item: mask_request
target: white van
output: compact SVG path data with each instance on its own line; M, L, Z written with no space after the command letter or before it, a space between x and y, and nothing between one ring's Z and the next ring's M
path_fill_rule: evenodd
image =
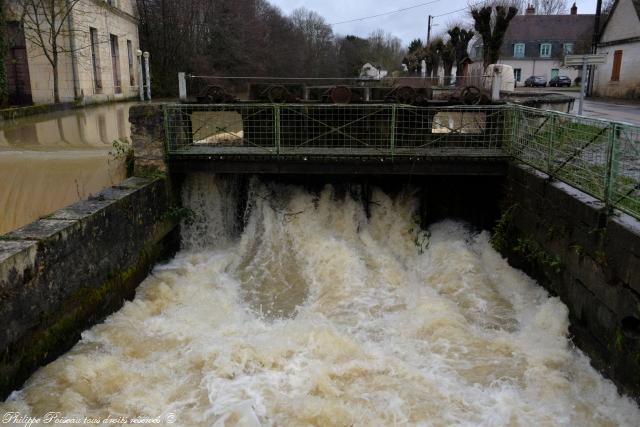
M492 83L494 74L499 72L501 75L501 92L514 92L516 82L513 67L509 65L499 64L490 64L485 71L483 81L483 87L487 90L491 90Z

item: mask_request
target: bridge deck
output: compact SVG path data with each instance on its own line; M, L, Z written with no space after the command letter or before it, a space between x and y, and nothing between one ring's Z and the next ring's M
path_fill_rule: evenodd
M187 150L172 153L169 162L174 172L192 172L196 170L205 170L220 173L327 174L366 174L455 175L504 175L510 155L499 149L456 148L452 149L411 149L411 154L403 154L400 147L393 156L374 148L338 148L302 147L292 148L280 147L279 153L260 147L227 147L195 146Z
M171 158L186 156L193 158L215 156L286 156L290 155L328 158L335 157L347 158L352 157L358 158L362 157L392 157L399 156L443 158L474 158L478 160L500 158L506 158L510 156L499 148L431 148L427 146L422 148L408 148L396 147L391 156L388 148L382 149L374 147L312 147L304 146L290 147L282 146L278 149L269 147L245 146L225 146L195 145L183 150L171 152Z

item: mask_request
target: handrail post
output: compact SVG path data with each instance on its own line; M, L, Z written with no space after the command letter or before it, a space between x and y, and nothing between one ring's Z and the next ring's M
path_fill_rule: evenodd
M186 73L184 72L179 72L178 74L179 90L179 100L183 102L187 101L187 94L186 77Z
M392 158L393 158L395 149L396 129L396 110L397 106L394 104L393 106L392 104L391 119L390 140L390 153Z
M552 173L552 162L553 142L553 138L556 122L556 116L552 113L551 119L551 123L549 135L547 143L547 173L549 178L553 178Z
M280 106L276 105L273 105L274 111L274 130L276 154L279 156L280 152L281 138L281 115Z
M508 120L503 120L503 129L502 148L505 152L515 158L512 147L515 144L516 132L517 112L515 103L507 106L505 108ZM505 128L506 123L509 123L509 127L508 131L505 131L504 126Z
M612 213L614 206L612 206L613 194L613 188L615 185L615 178L617 174L617 150L618 140L617 138L618 126L615 122L610 124L609 139L607 148L606 167L603 197L607 214Z

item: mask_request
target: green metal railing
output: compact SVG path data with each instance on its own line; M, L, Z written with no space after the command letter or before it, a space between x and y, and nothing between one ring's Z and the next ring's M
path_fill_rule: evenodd
M640 219L640 127L627 124L587 118L562 113L519 106L513 106L511 111L512 135L507 151L514 157L548 174L551 178L565 182L591 195L604 202L608 209L618 208Z
M195 105L190 104L170 105L165 107L168 154L194 155L213 151L219 153L236 154L291 155L407 156L431 153L435 150L474 150L478 156L490 150L499 151L504 143L504 129L509 110L505 106L475 107L425 108L391 104L243 104Z
M409 156L464 156L481 158L487 156L511 156L548 174L550 178L563 181L603 201L608 209L617 208L640 219L640 127L627 124L587 118L556 112L514 105L483 106L421 107L393 104L273 104L240 103L213 105L173 104L165 106L165 116L167 151L170 156L252 155L269 156L361 157L366 156L396 157Z

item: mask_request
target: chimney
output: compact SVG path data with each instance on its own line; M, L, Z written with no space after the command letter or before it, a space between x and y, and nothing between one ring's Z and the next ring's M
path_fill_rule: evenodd
M574 1L573 5L570 10L571 10L571 15L577 15L577 11L578 9L576 4Z
M526 10L526 15L535 15L535 7L531 4L529 4Z

